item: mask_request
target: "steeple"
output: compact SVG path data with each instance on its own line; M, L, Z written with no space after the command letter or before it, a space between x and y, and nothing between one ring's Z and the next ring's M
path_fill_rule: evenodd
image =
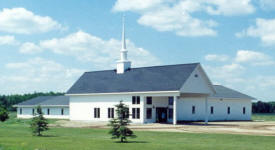
M126 48L125 32L125 17L123 14L122 23L122 38L121 42L122 46L120 52L120 59L121 60L117 61L117 72L118 74L122 74L128 69L131 67L131 62L127 60L127 52L128 52Z

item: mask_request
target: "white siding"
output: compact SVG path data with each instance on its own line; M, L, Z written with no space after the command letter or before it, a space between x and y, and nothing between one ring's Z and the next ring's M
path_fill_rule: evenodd
M198 66L191 74L190 76L181 88L181 90L180 88L181 93L195 93L208 94L213 93L213 89L210 87L212 86L207 77L204 73L201 67Z
M140 100L140 104L136 104L132 105L132 95L104 95L106 96L100 95L102 96L71 96L70 99L70 120L75 120L96 121L107 121L109 120L108 115L108 108L115 108L115 104L116 106L122 99L124 104L126 104L129 108L129 113L132 114L132 108L140 108L140 119L132 119L133 124L134 123L143 123L143 104L142 106L143 101L143 97L141 95ZM94 118L94 108L100 108L100 118ZM131 115L130 118L131 120Z
M44 115L45 118L58 119L69 119L69 108L67 107L42 107L42 111ZM19 106L17 109L17 117L20 118L31 118L33 117L32 110L34 109L36 114L36 107L23 107L21 108L22 110L22 114L20 114L20 108ZM50 109L50 115L47 115L47 109ZM63 108L64 110L64 115L61 114L61 109Z
M251 100L241 99L223 99L222 101L218 99L214 98L209 98L208 101L208 115L209 121L228 120L251 120ZM204 120L205 118L205 97L191 97L187 98L180 98L180 100L178 100L178 111L177 116L178 114L178 120L193 121ZM192 114L192 106L195 106L195 114ZM215 113L211 114L211 106L215 107L214 108L214 112ZM227 114L227 107L230 107L230 114ZM243 107L245 107L247 113L243 114Z

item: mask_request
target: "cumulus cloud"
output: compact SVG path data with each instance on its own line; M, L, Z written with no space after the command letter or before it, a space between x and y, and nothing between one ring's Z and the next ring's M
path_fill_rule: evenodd
M41 41L40 43L40 47L51 51L57 54L70 56L74 57L78 60L84 62L88 62L95 66L94 67L99 69L106 68L114 68L119 57L121 45L120 41L115 39L105 40L82 31L79 31L62 38L54 38L49 40ZM142 66L159 65L161 61L147 50L140 47L137 47L134 43L127 39L127 48L129 52L129 58L134 66Z
M6 85L1 88L0 93L24 93L38 91L36 90L43 91L66 91L84 71L80 69L68 68L54 61L45 59L44 58L36 57L23 62L11 62L6 64L5 67L6 71L4 72L9 72L9 74L2 73L0 76L1 82L0 80L1 85Z
M34 54L42 52L43 50L41 47L35 44L30 42L25 42L27 43L24 43L20 46L19 51L20 53L29 54Z
M217 34L214 28L219 24L211 19L202 20L193 16L193 13L197 13L199 12L206 13L209 15L222 15L226 16L239 15L249 14L254 12L255 10L250 0L211 0L213 1L205 0L182 0L178 1L172 0L164 1L166 0L133 0L129 1L125 0L117 0L113 8L114 11L131 11L139 14L142 16L138 19L138 23L147 26L151 27L159 31L170 31L175 33L181 36L214 36Z
M205 60L210 61L215 61L224 62L229 60L229 56L225 55L210 54L209 54L205 56Z
M4 36L0 36L0 45L16 45L20 43L15 39L15 37L10 35L6 35Z
M63 30L64 28L63 26L56 21L51 18L52 17L46 16L41 16L37 15L30 11L24 8L15 8L7 9L9 8L4 8L0 13L0 31L4 32L21 34L42 33L54 30Z
M235 60L238 63L243 63L255 65L261 66L268 65L275 65L275 61L269 56L263 53L249 50L239 50L237 53Z
M255 26L251 26L247 29L246 29L239 33L236 33L236 36L239 37L246 37L244 36L251 37L260 38L263 44L270 46L275 45L275 19L265 19L260 18L256 19L256 24Z

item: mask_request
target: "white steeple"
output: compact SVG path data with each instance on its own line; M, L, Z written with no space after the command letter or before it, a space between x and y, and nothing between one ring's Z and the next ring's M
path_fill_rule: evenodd
M120 59L121 60L117 61L117 72L118 74L122 74L128 69L131 67L131 62L127 60L127 53L128 51L126 49L125 32L125 17L123 14L122 23L122 42L121 40L122 44L121 42L122 46L120 52Z

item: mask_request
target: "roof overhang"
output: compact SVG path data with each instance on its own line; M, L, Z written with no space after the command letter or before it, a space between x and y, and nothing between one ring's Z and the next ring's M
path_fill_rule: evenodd
M120 92L104 93L84 93L68 94L64 94L67 96L93 96L108 95L133 95L137 94L150 95L150 94L153 95L170 95L168 94L173 95L180 96L180 91L141 91L139 92Z
M13 107L35 107L39 106L44 107L69 107L69 105L13 105Z

